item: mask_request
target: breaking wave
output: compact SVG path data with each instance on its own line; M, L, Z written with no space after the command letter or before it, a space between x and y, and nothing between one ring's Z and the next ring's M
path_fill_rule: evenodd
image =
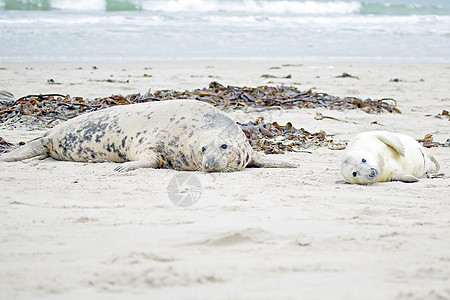
M0 0L0 8L7 10L49 10L92 11L98 10L107 11L143 11L173 13L190 12L221 12L271 14L328 15L357 14L370 15L424 15L428 14L437 15L450 15L450 4L437 0L425 1L419 0L406 2L402 4L392 4L387 1L354 1L350 0L322 1L278 0L80 0L76 1L70 0Z

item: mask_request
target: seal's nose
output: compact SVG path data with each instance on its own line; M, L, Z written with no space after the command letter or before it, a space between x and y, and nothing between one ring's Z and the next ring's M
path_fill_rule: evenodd
M212 158L208 158L203 161L203 163L202 167L204 171L214 171L219 168L219 164L216 159Z
M378 176L378 170L374 168L371 168L371 173L369 175L370 178L374 178L374 177Z

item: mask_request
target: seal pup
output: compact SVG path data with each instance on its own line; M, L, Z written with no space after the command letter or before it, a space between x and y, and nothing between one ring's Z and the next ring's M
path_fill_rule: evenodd
M141 168L171 168L177 170L195 170L209 172L227 172L241 170L247 166L258 167L277 167L284 168L297 167L294 164L273 160L254 151L240 127L224 113L210 104L194 100L170 100L166 101L142 103L113 107L85 114L67 121L56 126L43 137L32 141L23 146L0 157L0 161L18 161L38 156L42 158L49 156L57 160L84 162L103 160L123 163L114 170L121 172Z
M340 169L343 176L347 182L366 185L376 182L396 181L409 182L415 182L428 173L437 173L439 170L439 165L435 158L427 153L425 149L415 140L407 135L383 131L371 131L358 134L348 145L343 155Z

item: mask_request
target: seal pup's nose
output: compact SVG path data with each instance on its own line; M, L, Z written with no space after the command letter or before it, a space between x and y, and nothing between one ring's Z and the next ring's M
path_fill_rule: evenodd
M371 173L369 175L370 178L373 178L377 176L378 174L378 170L374 168L371 168Z

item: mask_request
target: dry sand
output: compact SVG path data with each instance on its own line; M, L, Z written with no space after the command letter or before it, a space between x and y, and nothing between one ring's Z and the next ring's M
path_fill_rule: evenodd
M279 157L301 164L298 169L248 169L237 173L209 174L157 169L141 169L122 174L113 172L114 163L86 164L51 160L1 163L0 242L0 299L131 299L450 299L450 148L434 148L429 150L439 161L445 178L421 180L411 184L392 182L364 186L340 184L339 161L343 152L314 147L312 154L290 153ZM337 95L375 98L394 97L403 113L374 115L358 111L304 110L276 111L256 113L232 112L231 117L244 122L263 114L269 121L288 122L311 131L324 130L338 141L346 141L360 131L381 129L405 133L418 139L430 132L439 143L450 137L450 121L433 117L450 106L450 64L364 63L310 63L227 61L192 61L107 64L72 63L4 63L0 65L0 89L11 91L17 98L28 94L60 93L86 97L101 97L113 94L145 93L149 89L192 89L206 86L214 79L225 85L249 86L287 84ZM189 176L198 181L201 195L197 203L189 208L176 207L169 199L169 182L181 176ZM44 131L2 124L0 128L0 136L12 142L25 141L40 135ZM329 119L315 120L315 111L346 121L342 122ZM345 72L360 78L335 78ZM292 78L262 78L263 74ZM62 84L48 85L48 78ZM194 190L187 187L183 195ZM396 77L400 82L389 82Z

